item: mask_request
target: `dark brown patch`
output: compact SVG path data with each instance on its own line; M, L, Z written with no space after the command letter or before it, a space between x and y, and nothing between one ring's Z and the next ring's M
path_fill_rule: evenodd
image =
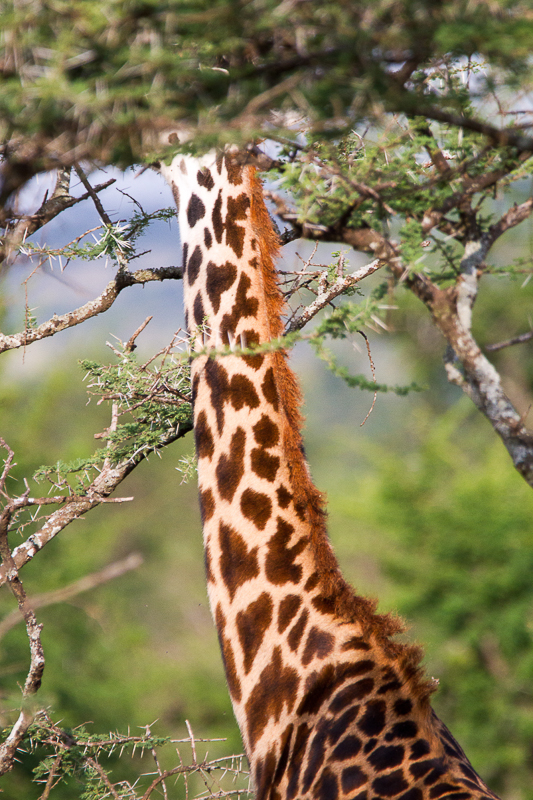
M248 297L248 292L251 286L251 281L247 274L242 272L240 276L235 298L235 302L233 307L231 313L224 315L221 322L221 334L224 341L227 338L228 332L233 335L236 329L238 323L241 319L256 316L258 308L258 300L254 297ZM247 339L247 345L252 344Z
M307 609L304 609L301 614L298 620L290 631L287 638L290 649L295 652L297 650L302 638L307 622L309 614Z
M211 398L211 406L216 410L217 427L219 436L222 432L224 421L224 401L226 400L229 387L228 375L224 367L216 360L210 359L206 362L205 369L205 378L210 390Z
M202 298L200 292L197 293L193 306L193 315L196 326L201 326L204 321L205 315Z
M315 714L330 696L334 686L335 677L336 671L334 665L328 664L319 672L315 671L309 675L306 683L304 696L297 710L297 715L311 714Z
M224 230L224 225L221 212L222 208L222 190L219 190L219 192L213 208L212 217L213 229L217 243L221 244Z
M372 786L373 789L376 794L381 797L393 797L409 788L401 770L397 770L389 774L379 777L374 780Z
M210 249L212 245L213 241L211 231L206 226L204 229L204 243L207 249Z
M390 732L386 734L385 738L387 741L391 741L395 739L408 739L416 737L418 733L418 727L414 721L410 720L405 720L407 721L397 723L393 726Z
M210 171L207 167L202 167L197 173L197 181L198 185L205 187L209 192L213 189L215 185L214 180Z
M278 516L277 521L277 530L268 543L268 552L265 563L266 578L272 583L279 585L289 582L298 583L302 575L302 566L294 563L296 558L307 546L308 537L301 537L292 548L287 546L295 527Z
M208 582L214 582L214 576L212 571L210 549L207 543L204 549L204 562L205 568L206 578Z
M264 529L272 513L272 503L270 499L267 495L257 492L251 489L246 489L243 493L241 499L241 510L244 516L255 524L260 531Z
M266 371L261 388L265 398L273 407L276 412L279 406L278 397L273 368L269 367Z
M243 359L250 368L257 370L262 366L265 356L261 353L256 355L249 355L243 356ZM259 337L257 332L247 328L243 333L244 340L247 348L259 344Z
M335 615L336 611L336 600L334 596L318 595L312 599L312 603L315 608L321 613L325 615Z
M222 577L230 595L232 601L238 588L238 587L259 574L259 566L257 556L257 547L249 549L240 534L228 525L220 522L219 531L219 542L221 551L220 560L220 569Z
M224 158L224 162L227 172L229 182L233 185L240 185L243 181L243 166L230 154L225 154Z
M316 777L324 761L325 756L326 734L327 723L323 723L318 725L315 731L309 748L306 769L302 779L302 787L301 785L302 794L306 795L309 789Z
M279 646L274 649L271 661L262 672L246 704L247 724L248 736L252 751L271 718L277 723L285 706L290 714L294 705L300 680L298 674L294 668L284 666L281 655L281 650Z
M280 754L274 780L275 784L278 786L286 770L290 753L292 736L294 727L292 723L287 726L280 738Z
M258 796L262 797L266 797L271 786L276 768L276 750L275 745L268 753L264 760L258 759L255 768L255 785Z
M235 374L231 379L229 387L229 398L235 410L240 411L245 405L252 409L259 407L260 402L259 398L252 382L246 376L239 374Z
M245 673L248 674L263 640L264 635L272 620L273 603L269 595L264 591L256 601L252 602L245 610L238 613L236 619L236 623L240 642L244 657L244 665Z
M345 794L348 794L368 782L368 778L361 768L356 766L351 766L343 770L341 782L342 789Z
M280 602L278 613L278 633L282 633L293 620L302 602L301 598L297 595L289 594Z
M413 706L412 701L408 698L402 698L395 701L394 706L394 710L396 714L401 716L409 714L412 710Z
M231 644L224 634L225 623L225 619L219 603L217 607L215 618L221 651L224 664L229 691L234 701L240 702L242 695L241 687L236 668L235 661Z
M342 651L352 650L356 650L369 651L371 647L362 637L353 637L343 644L341 648Z
M203 409L199 414L194 426L194 430L196 449L198 458L207 457L210 461L214 452L214 441L210 427L207 421L207 417L205 412Z
M213 515L215 508L215 502L212 490L208 488L208 489L199 492L199 500L202 523L203 524L209 520Z
M361 741L357 736L349 735L336 746L332 753L332 758L335 760L341 761L353 758L358 754L361 748Z
M329 708L335 715L348 706L370 694L374 687L374 681L370 678L366 678L347 686L340 691L331 702Z
M259 265L259 260L257 256L255 256L250 259L249 260L249 265L254 269L258 269Z
M271 482L273 482L276 476L280 464L280 460L278 456L274 456L268 453L263 448L253 448L251 455L251 463L252 469L259 477Z
M334 637L329 633L313 626L309 632L302 658L302 665L307 666L314 658L323 659L332 651L334 644Z
M219 459L216 469L217 486L220 497L231 502L238 487L244 473L244 458L246 434L242 428L238 427L232 436L228 455L222 454Z
M357 706L349 709L339 717L334 720L330 725L329 732L329 740L332 745L339 741L340 739L352 725L352 724L357 717L359 712L359 707ZM356 737L347 737L351 739Z
M227 213L225 221L226 239L226 243L235 253L237 258L241 258L243 253L245 234L245 229L236 222L246 220L248 209L250 205L250 200L245 193L240 193L236 199L228 195L227 202Z
M223 265L217 265L210 260L207 265L206 290L212 305L215 315L219 311L222 294L231 288L237 277L237 267L230 262L227 262Z
M382 700L375 700L368 703L364 714L357 724L359 729L368 736L375 736L382 732L385 726L386 712L386 703Z
M304 590L308 592L312 591L318 585L320 578L318 572L313 572L309 577L306 582L304 586Z
M202 261L202 254L199 246L196 246L192 254L188 260L186 268L187 279L189 286L192 286L198 277Z
M279 441L279 431L278 427L267 415L263 414L258 422L253 427L253 429L255 440L259 445L265 448L270 448L275 446ZM280 493L285 492L288 496L289 492L283 487L278 488L278 500L280 500ZM288 500L283 507L286 507L290 501L290 494Z
M187 208L187 220L190 227L193 228L197 222L205 216L206 211L205 206L201 199L197 195L193 193L190 198Z
M429 743L424 739L419 739L411 745L411 752L410 756L411 760L417 760L429 754L431 749Z
M404 747L397 745L395 746L380 746L369 756L368 761L370 762L377 772L379 772L398 766L402 763L404 756Z
M314 800L337 800L338 796L338 786L336 777L327 766L323 771L318 781L313 789L313 796Z
M180 206L180 197L178 188L174 182L171 183L171 188L178 213L179 212Z
M311 731L306 723L302 723L298 728L295 738L294 746L291 760L288 769L287 800L293 800L298 793L298 789L300 770L304 762L304 754Z

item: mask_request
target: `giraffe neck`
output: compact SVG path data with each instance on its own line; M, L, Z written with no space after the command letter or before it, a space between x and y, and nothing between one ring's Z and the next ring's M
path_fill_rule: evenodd
M389 780L389 798L411 785L392 768L418 741L419 758L432 752L444 759L444 745L430 713L428 684L420 677L418 648L397 644L390 638L402 628L395 618L375 614L373 601L355 595L341 575L326 534L322 497L312 483L304 456L300 434L299 389L280 349L253 355L220 354L222 348L266 343L282 334L282 302L273 266L279 247L253 167L241 167L229 157L207 156L199 160L177 156L170 166L160 167L176 198L183 249L185 308L194 348L200 352L192 361L195 434L209 599L218 633L233 705L253 772L258 798L315 798L323 800L355 796L354 789L374 780L373 795L379 795L380 769ZM359 764L365 738L369 760L382 734L391 743L379 764L366 771ZM341 748L334 771L325 752ZM403 800L422 800L416 795Z

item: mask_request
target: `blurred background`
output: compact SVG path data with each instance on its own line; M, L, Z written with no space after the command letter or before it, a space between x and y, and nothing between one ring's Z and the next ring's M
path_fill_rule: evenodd
M315 483L328 495L330 534L344 575L360 592L379 597L379 610L397 612L407 620L409 638L424 644L426 671L440 681L433 705L490 787L510 800L531 800L533 791L533 497L489 425L458 388L448 385L442 364L444 345L419 302L400 288L386 317L387 329L367 330L378 382L392 385L416 382L424 389L404 396L381 394L363 427L373 394L349 388L316 359L305 342L296 346L290 360L300 379L305 399L305 445ZM90 731L136 731L149 724L157 735L187 736L186 719L198 737L226 739L206 746L212 756L243 751L227 692L217 641L206 598L200 524L194 480L183 484L179 463L194 450L191 435L140 465L118 490L120 496L134 496L132 503L102 505L68 527L23 569L27 593L51 592L134 552L143 555L142 566L104 585L38 611L47 663L39 699L65 727L89 723ZM106 342L126 341L149 314L154 318L137 341L139 361L166 345L183 322L179 281L125 289L108 312L25 349L3 354L0 367L0 434L16 453L13 493L42 465L91 455L95 448L94 435L110 425L110 407L89 400L78 359L114 360ZM96 298L114 274L103 258L98 263L72 261L63 272L55 261L32 273L36 264L18 260L4 277L0 298L1 330L7 334L24 329L26 300L38 323ZM533 285L519 276L484 280L475 309L475 335L482 345L504 340L531 327ZM132 196L148 211L172 204L171 194L158 174L108 171L90 176L93 184L114 176L118 182L99 196L113 221L132 215ZM29 664L26 632L19 623L0 640L0 724L6 727L17 707ZM532 341L492 354L518 411L529 414L533 380ZM155 222L144 237L135 268L181 265L177 223ZM100 222L89 200L64 213L38 233L35 239L59 247ZM43 789L30 782L38 754L22 757L18 770L4 778L4 797L38 799ZM493 256L505 264L520 253L531 258L533 230L529 221L502 238ZM361 336L332 348L351 372L372 376ZM298 270L314 249L312 243L298 241L284 247L281 270ZM49 184L42 176L20 202L36 208ZM333 247L321 245L312 263L328 265ZM0 593L0 611L6 615L15 605L5 586ZM360 285L365 296L383 278L378 274ZM52 797L78 797L75 783ZM345 256L355 268L367 259L349 251ZM515 193L517 202L532 190L525 181Z

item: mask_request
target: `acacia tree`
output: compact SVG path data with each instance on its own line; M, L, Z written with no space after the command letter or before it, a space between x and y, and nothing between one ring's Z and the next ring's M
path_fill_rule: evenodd
M414 293L443 337L444 366L449 381L461 387L491 424L523 479L533 487L533 438L525 423L527 409L513 405L487 352L533 338L525 318L522 330L510 330L507 342L478 341L473 333L474 303L489 275L528 279L533 265L527 255L496 267L490 252L503 235L531 216L533 198L516 194L530 174L533 146L531 101L533 19L528 2L373 0L321 2L235 2L206 0L116 3L3 3L0 100L2 151L0 196L1 254L5 271L19 258L31 259L33 270L49 258L110 257L117 272L102 294L80 308L39 322L27 310L25 329L0 335L0 351L26 347L108 310L120 293L135 284L182 278L179 266L134 270L139 238L151 221L173 213L165 208L151 215L138 208L126 222L116 223L98 197L107 184L91 185L88 176L93 165L152 165L182 149L196 152L233 143L267 175L271 205L284 225L283 243L298 237L344 244L369 257L367 265L348 273L341 254L330 267L310 267L286 277L285 292L292 305L285 344L304 334L333 370L348 383L376 390L391 388L348 373L325 347L325 339L344 337L381 319L395 291ZM54 496L8 495L6 481L14 458L8 442L0 489L6 501L0 524L0 582L9 584L27 624L32 662L23 692L25 699L37 690L44 663L35 608L28 605L20 575L23 566L73 520L110 498L123 479L152 451L161 449L191 429L187 362L174 354L174 343L143 366L133 363L136 332L119 353L116 367L86 363L95 389L113 404L105 448L84 462L45 475L56 486ZM90 197L102 221L93 244L82 229L77 240L53 251L30 238L67 209ZM40 172L54 170L55 186L33 213L19 213L16 196ZM2 770L8 769L35 716L25 705L2 745ZM362 302L356 296L359 282L377 272L383 277ZM53 505L45 519L32 523L28 508ZM24 542L13 548L7 532L22 528ZM70 187L75 174L84 190L75 197ZM300 289L311 291L309 304L300 306ZM326 308L311 332L305 326Z

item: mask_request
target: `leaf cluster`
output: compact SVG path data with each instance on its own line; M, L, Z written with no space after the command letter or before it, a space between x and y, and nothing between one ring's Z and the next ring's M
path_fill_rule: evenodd
M67 463L59 461L54 466L43 466L33 475L36 480L46 479L61 487L69 476L81 473L75 485L75 493L82 494L93 470L106 461L113 466L137 462L152 452L157 452L192 426L192 418L190 394L190 368L188 359L172 351L172 345L145 363L139 365L135 356L125 345L121 351L115 350L118 361L109 365L90 360L80 360L80 367L85 372L89 394L113 405L113 420L111 425L100 437L106 439L106 446L99 449L91 457L78 459Z

